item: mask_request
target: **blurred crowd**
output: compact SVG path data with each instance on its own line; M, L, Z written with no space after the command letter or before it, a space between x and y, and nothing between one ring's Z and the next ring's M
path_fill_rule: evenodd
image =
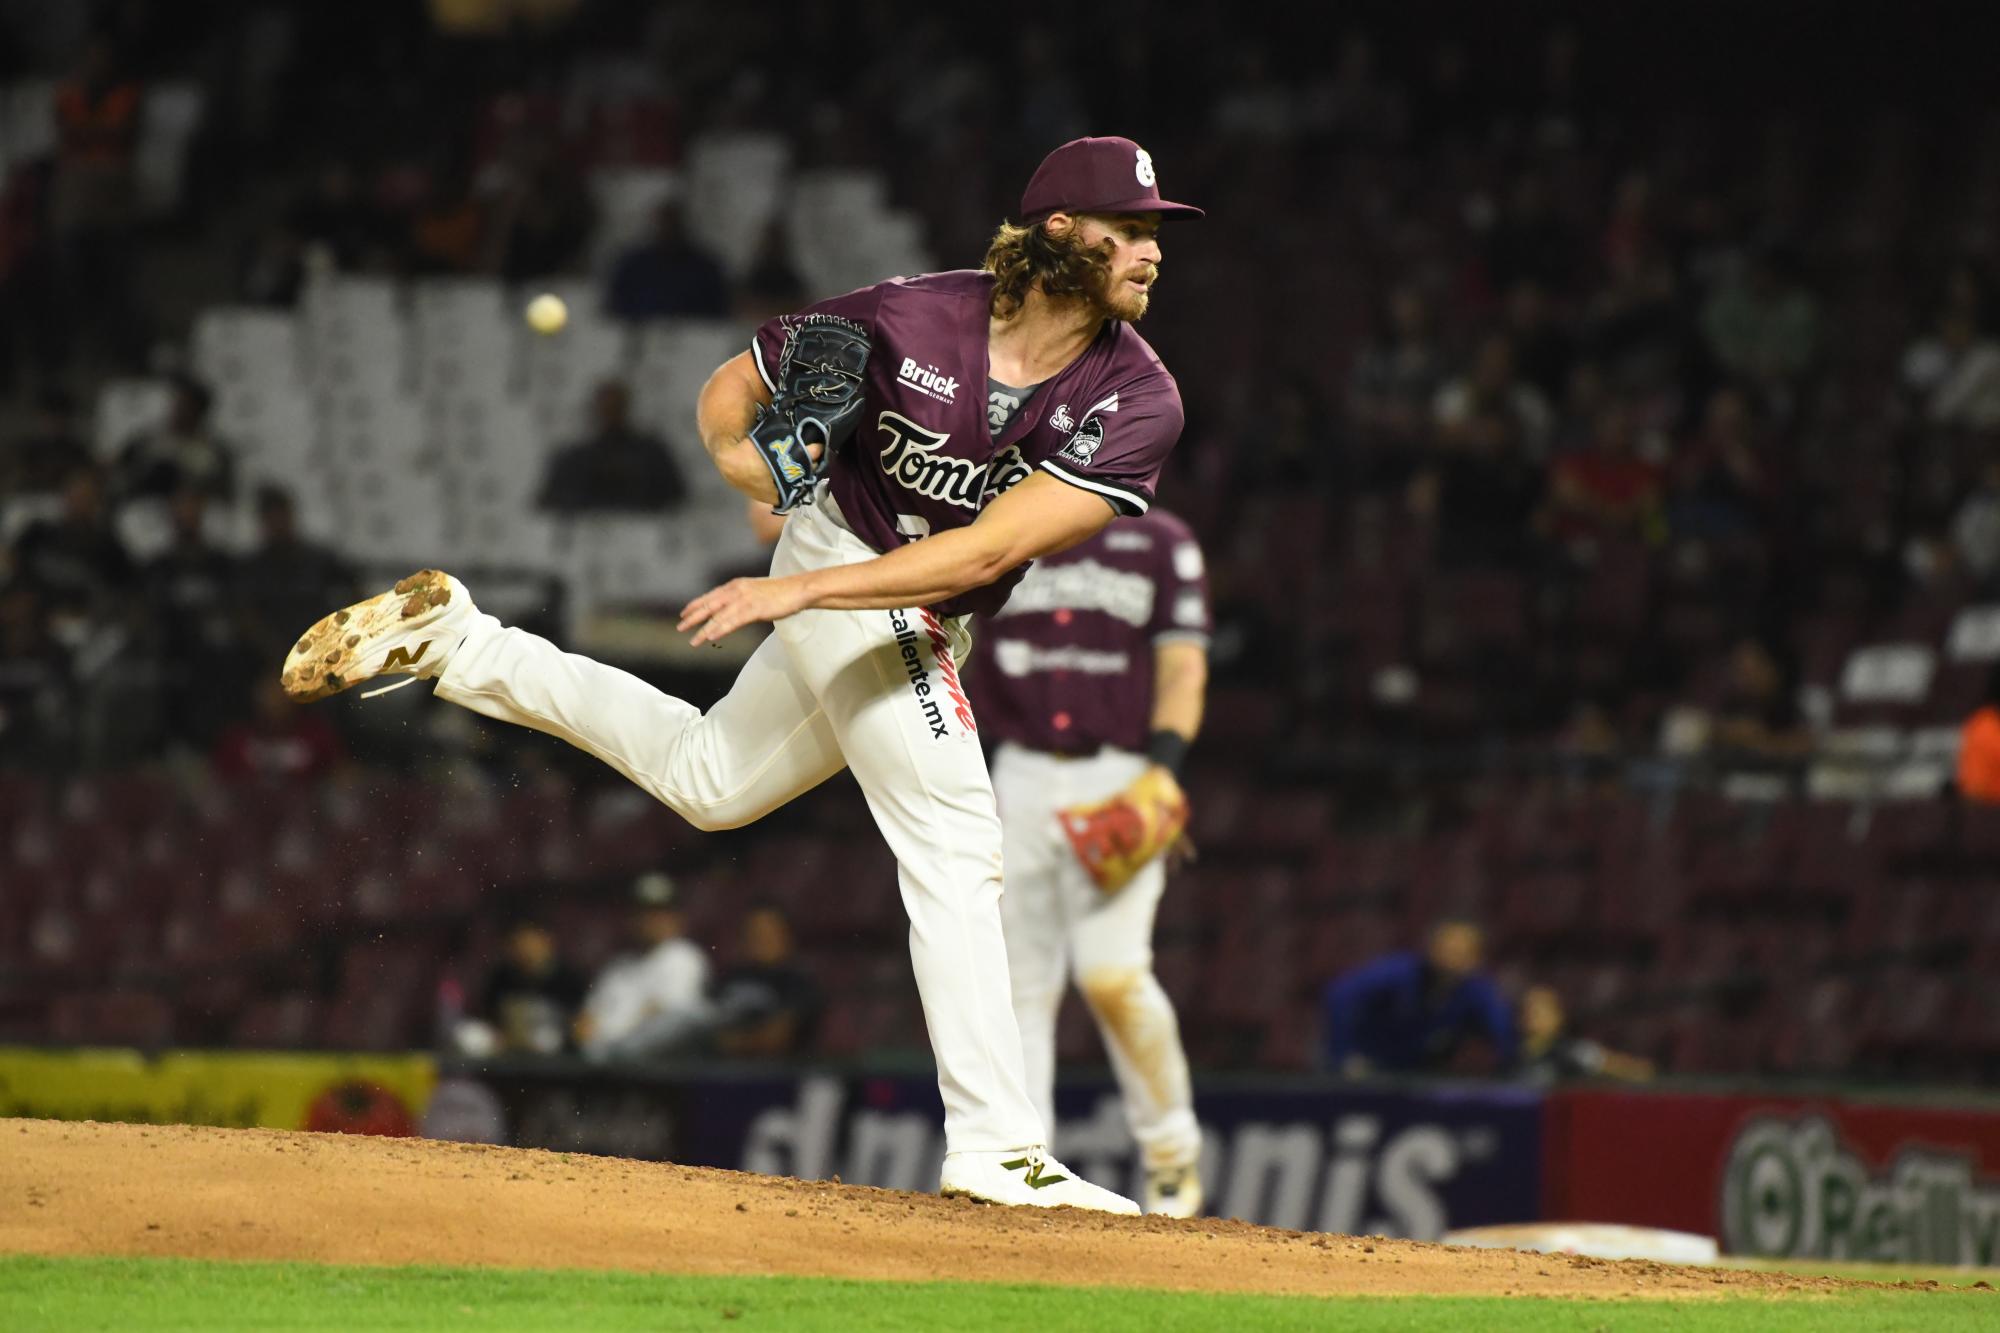
M798 164L875 167L951 262L971 262L1033 158L1054 141L1113 122L1149 141L1181 191L1217 202L1217 225L1176 232L1154 338L1182 380L1191 423L1166 489L1191 511L1218 567L1223 678L1281 690L1280 735L1305 752L1344 742L1544 742L1584 763L1657 746L1685 704L1699 707L1710 753L1783 768L1827 725L1824 656L1914 607L1962 603L2000 576L2000 341L1994 340L1988 201L2000 180L1974 147L1996 128L1936 93L1891 86L1841 107L1813 70L1844 58L1840 34L1778 84L1755 61L1711 67L1713 112L1685 105L1657 71L1690 41L1639 22L1562 21L1495 34L1383 17L1302 64L1279 18L1260 39L1199 6L1177 36L1124 36L1104 49L1119 79L1086 78L1098 58L1083 35L1027 16L1001 62L950 17L814 16L787 42L775 15L718 15L693 4L388 5L369 25L341 24L313 5L269 3L246 17L110 5L95 28L48 18L40 47L57 70L54 151L13 165L6 183L9 380L58 419L91 372L162 356L161 262L194 243L226 252L206 299L290 303L313 268L392 274L598 275L605 310L624 318L769 314L805 299L775 225L748 275L732 283L666 200L645 236L602 254L591 173L633 165L673 167L701 134L775 128L793 137ZM165 76L197 79L209 100L177 226L136 227L129 209L140 89ZM554 469L543 501L559 509L592 492L669 508L686 488L606 387L593 440ZM7 439L8 487L59 485L69 442L45 422ZM799 107L772 97L806 49L830 59L864 52L841 95ZM1186 88L1155 79L1176 41L1202 35L1221 56ZM1926 159L1920 151L1948 124L1969 151ZM1305 580L1267 574L1304 559ZM203 490L230 485L220 459Z
M675 879L656 870L640 875L632 885L625 946L591 979L580 974L565 955L564 944L542 905L524 901L505 926L503 955L471 996L447 991L438 1038L444 1049L473 1058L578 1055L598 1063L639 1063L701 1055L764 1059L812 1055L822 1003L817 983L798 964L790 921L775 902L753 902L744 910L735 962L720 972L711 970L711 950L690 938Z
M5 550L0 623L0 753L11 766L53 773L190 751L211 758L220 774L324 777L340 753L326 721L294 716L265 665L282 659L292 637L357 586L342 561L301 537L288 491L262 486L253 498L256 535L240 555L219 546L210 512L238 499L231 450L208 423L208 391L191 379L177 382L165 419L124 441L107 466L86 446L72 402L54 390L41 397L32 430L7 457L5 492L24 522Z
M1301 13L1247 31L1226 7L1193 5L1170 26L1030 6L1002 35L984 18L887 6L754 10L582 0L380 4L362 24L335 6L275 0L254 6L17 6L0 9L0 77L54 77L51 151L6 162L0 212L0 501L22 516L0 567L0 766L45 772L181 755L226 778L312 779L343 763L344 733L263 687L291 635L354 591L355 573L299 535L284 492L254 496L255 531L230 547L208 533L215 507L244 499L202 385L183 375L165 419L106 453L92 439L86 404L102 376L168 365L192 305L294 302L313 271L593 278L616 317L763 317L808 297L777 226L733 281L666 201L642 234L607 250L593 172L678 165L701 135L775 129L802 165L875 169L948 264L970 264L1048 146L1092 130L1133 134L1210 220L1169 234L1159 303L1144 329L1181 380L1189 426L1161 488L1207 546L1217 604L1216 721L1196 763L1244 782L1303 780L1335 794L1334 822L1379 832L1465 815L1481 777L1519 766L1599 785L1689 759L1794 789L1846 711L1836 685L1848 652L1877 638L1938 641L1947 618L2000 582L1999 118L1970 95L1975 34L1899 24L1910 59L1872 63L1872 35L1699 5L1686 20L1568 5L1534 21L1425 6L1364 12L1331 37ZM588 431L550 456L539 504L670 513L689 493L665 448L630 418L631 385L598 388ZM544 930L524 920L475 1015L494 1040L585 1050L617 1039ZM146 219L133 210L147 91L170 79L196 84L207 101L176 207ZM1560 997L1528 995L1519 1011L1493 997L1465 1010L1505 1039L1500 1066L1559 1065ZM1394 993L1440 994L1434 945L1328 998L1330 1030ZM763 1043L717 1021L727 985L687 982L684 1041ZM1899 725L1953 723L1961 700L1919 698ZM516 1021L515 991L548 999L554 1016ZM1726 51L1705 37L1703 14L1739 25ZM662 913L635 941L673 953ZM1336 1066L1367 1046L1327 1047Z

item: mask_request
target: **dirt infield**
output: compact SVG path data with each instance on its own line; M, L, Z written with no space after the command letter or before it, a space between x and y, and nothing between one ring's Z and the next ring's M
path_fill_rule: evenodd
M1452 1248L1409 1242L1288 1232L1217 1220L1122 1219L1074 1212L1000 1209L923 1195L596 1157L422 1141L269 1131L0 1120L0 1253L168 1256L377 1264L422 1263L719 1274L783 1274L912 1280L952 1279L1310 1294L1510 1294L1610 1298L1828 1291L1854 1285L1826 1279Z

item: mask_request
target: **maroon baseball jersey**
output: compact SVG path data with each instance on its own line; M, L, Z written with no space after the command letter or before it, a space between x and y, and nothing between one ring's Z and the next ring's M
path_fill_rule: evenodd
M1150 506L1158 474L1183 425L1179 387L1150 347L1127 323L1110 320L1078 359L1038 386L996 439L988 420L989 272L957 271L885 282L819 303L807 312L836 314L867 327L872 340L862 421L837 454L829 475L832 494L854 533L880 552L974 520L986 503L1038 469L1101 496L1121 514L1143 514ZM1015 570L995 583L932 608L940 614L989 613L1002 604L1023 571ZM760 326L751 347L759 372L771 388L787 333L787 316Z
M1153 645L1178 637L1207 643L1211 622L1203 555L1183 520L1156 508L1143 516L1118 519L1086 543L1036 562L999 612L983 623L975 637L977 667L966 675L984 733L993 738L1052 753L1084 754L1108 746L1142 753L1150 730L1153 695Z

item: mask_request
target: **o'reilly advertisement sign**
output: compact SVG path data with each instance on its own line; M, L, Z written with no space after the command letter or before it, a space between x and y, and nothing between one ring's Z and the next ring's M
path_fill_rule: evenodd
M1722 1243L1727 1252L1765 1256L1989 1266L2000 1261L2000 1182L1977 1174L1969 1157L1928 1147L1904 1148L1886 1168L1872 1170L1843 1140L1836 1124L1823 1116L1759 1117L1748 1122L1729 1147L1722 1188Z

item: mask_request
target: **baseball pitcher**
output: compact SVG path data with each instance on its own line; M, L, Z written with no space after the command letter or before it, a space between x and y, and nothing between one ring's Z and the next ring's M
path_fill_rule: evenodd
M1052 1125L1057 1017L1068 980L1074 979L1102 1035L1146 1169L1145 1211L1192 1218L1201 1212L1200 1133L1193 1111L1188 1066L1173 1005L1154 975L1151 937L1173 848L1184 843L1188 807L1176 774L1199 728L1204 702L1210 617L1202 552L1182 520L1157 508L1120 521L1079 546L1037 562L982 633L976 687L987 737L998 742L992 772L1003 826L1005 886L1001 907L1029 1087L1046 1124Z
M762 817L844 768L852 772L897 860L916 979L939 1072L947 1143L940 1190L991 1202L1137 1212L1137 1204L1080 1180L1047 1153L1047 1135L1026 1082L1000 918L1002 834L972 710L958 679L972 616L999 606L1027 562L1084 541L1120 514L1143 514L1184 419L1177 384L1131 323L1145 313L1160 261L1159 223L1200 210L1161 199L1151 156L1129 139L1072 140L1046 157L1022 196L1019 221L998 229L983 269L889 280L762 325L749 349L716 369L698 400L698 430L720 474L742 493L789 513L768 577L735 579L690 601L679 622L698 647L760 620L775 624L722 700L706 711L477 611L463 584L433 569L318 622L293 646L282 679L294 699L318 699L387 673L434 679L440 698L560 737L608 763L701 829L734 828ZM1003 422L988 414L991 391L1019 403Z

